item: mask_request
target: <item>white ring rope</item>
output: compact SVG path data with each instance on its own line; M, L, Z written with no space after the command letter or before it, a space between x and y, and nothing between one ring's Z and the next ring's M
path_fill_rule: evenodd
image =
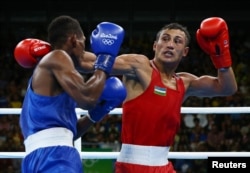
M250 113L250 107L182 107L181 109L181 113L185 114L189 113L200 114L213 114L211 113L220 114L241 114ZM21 108L0 108L0 114L20 114L21 110ZM116 108L109 113L110 114L122 114L122 108ZM87 110L79 109L81 108L76 108L76 113L79 114L87 114Z
M250 157L250 152L169 152L168 158L171 159L206 159L209 157L236 157L234 156L241 157ZM181 109L181 113L186 114L191 114L189 113L198 114L213 114L211 113L220 114L239 114L250 113L250 107L182 107ZM79 151L82 159L116 159L119 153L120 152L80 152L80 149ZM18 158L22 158L24 157L26 153L24 152L0 152L0 159L3 158L12 158L10 159ZM21 112L21 108L0 108L0 115L3 114L20 114ZM122 108L117 108L113 110L108 114L122 114ZM76 113L79 115L87 114L87 111L79 108L76 108Z
M208 157L250 157L250 152L169 152L168 157L170 159L208 159ZM119 153L120 152L81 152L80 154L82 159L116 159ZM8 158L12 159L17 158L22 158L25 156L25 152L0 152L0 159L3 158Z

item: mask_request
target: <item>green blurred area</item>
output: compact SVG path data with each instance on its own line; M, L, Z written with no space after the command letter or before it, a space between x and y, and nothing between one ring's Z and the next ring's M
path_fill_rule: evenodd
M112 159L84 159L83 162L84 173L113 173L114 171L113 166L114 168L114 160ZM84 148L81 150L85 151L90 152L88 151L99 152L112 152L112 149L108 149L92 148Z

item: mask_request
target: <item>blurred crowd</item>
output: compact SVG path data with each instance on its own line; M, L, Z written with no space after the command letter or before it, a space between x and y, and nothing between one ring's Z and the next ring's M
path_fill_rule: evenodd
M180 130L176 136L174 145L172 146L171 151L185 152L208 151L235 151L239 152L250 151L250 118L249 114L214 114L181 114L182 122ZM231 52L233 61L233 66L238 84L238 93L228 97L202 98L191 97L183 103L183 107L237 107L250 106L250 78L248 77L250 64L250 40L249 33L237 30L231 30L230 33ZM32 72L32 69L24 69L17 64L13 56L14 46L22 39L15 34L17 33L10 30L7 34L1 33L0 50L0 108L21 108L24 95L26 91L27 82ZM113 115L108 115L100 122L92 126L82 138L82 147L91 148L109 148L113 151L120 151L120 131L122 123L120 113ZM19 116L15 114L4 114L0 113L0 152L15 152L24 151L23 139L19 125ZM216 75L216 71L213 66L209 58L198 46L195 41L194 36L190 47L190 51L188 57L184 58L177 71L185 71L196 74L198 76L204 74ZM124 42L120 53L125 53L129 52L146 54L149 58L153 58L152 46L155 36L148 33L135 33L132 37L126 38ZM172 159L178 173L189 173L193 172L202 173L206 173L206 160L198 159L199 160L186 159ZM0 159L0 173L20 173L20 159ZM44 38L43 32L34 32L32 29L29 36L40 38Z

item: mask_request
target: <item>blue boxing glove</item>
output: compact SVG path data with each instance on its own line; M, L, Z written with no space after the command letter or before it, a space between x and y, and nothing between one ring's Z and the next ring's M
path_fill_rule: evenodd
M107 79L102 93L100 97L99 102L96 106L96 107L88 111L88 115L90 120L95 123L101 121L105 115L106 115L112 110L118 106L123 102L127 95L126 89L120 79L116 77L111 77Z
M92 32L90 39L90 42L93 53L95 53L97 57L94 67L96 69L100 69L104 71L108 74L110 73L117 55L119 53L120 47L123 41L125 33L124 34L124 29L120 26L116 24L108 22L103 22L99 24L98 24L96 29Z

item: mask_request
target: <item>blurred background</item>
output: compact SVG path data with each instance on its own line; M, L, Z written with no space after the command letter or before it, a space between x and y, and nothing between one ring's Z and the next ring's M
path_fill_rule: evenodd
M244 1L229 1L225 2L215 1L202 1L198 2L193 0L185 1L178 0L161 2L156 0L149 2L122 1L110 2L91 0L80 1L74 0L48 0L27 2L7 0L9 1L0 1L0 108L21 108L24 95L26 91L27 81L33 69L24 69L17 64L13 56L13 49L20 40L27 38L47 39L47 24L55 17L61 15L71 15L79 20L87 38L99 22L107 21L116 23L124 27L126 34L120 53L142 53L153 59L152 46L157 32L164 25L171 22L178 22L188 27L192 38L189 55L181 63L177 71L187 71L198 76L203 74L216 75L216 71L207 55L203 53L195 41L195 33L203 19L214 16L222 17L227 21L230 35L230 46L234 70L236 75L239 88L237 93L230 97L200 98L191 97L184 103L183 107L250 107L250 80L249 76L250 70L250 17L249 5ZM172 151L188 152L203 151L236 151L241 152L250 151L250 114L182 114L182 126L176 137L175 143L172 147ZM82 145L83 151L120 151L120 143L121 115L108 115L104 120L92 126L82 138ZM0 152L11 152L24 151L23 140L19 126L19 115L0 114ZM171 159L178 173L206 173L206 160ZM114 160L87 160L83 161L86 173L112 173ZM0 173L20 173L21 159L0 159ZM87 49L89 49L89 40L87 39Z

